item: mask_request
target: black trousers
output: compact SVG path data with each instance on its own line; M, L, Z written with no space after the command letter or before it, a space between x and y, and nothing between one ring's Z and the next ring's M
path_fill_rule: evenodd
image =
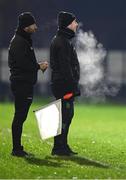
M29 109L32 102L33 96L33 85L31 84L26 83L22 82L12 82L11 85L12 92L14 96L14 101L15 111L12 123L12 136L13 150L20 150L22 148L21 145L21 138L23 126L24 121L26 120Z
M74 115L74 99L72 98L69 100L63 100L62 98L62 131L61 135L59 135L55 137L54 138L54 145L53 149L56 150L61 149L63 150L64 148L65 150L68 144L68 134L70 125L72 121L72 119Z

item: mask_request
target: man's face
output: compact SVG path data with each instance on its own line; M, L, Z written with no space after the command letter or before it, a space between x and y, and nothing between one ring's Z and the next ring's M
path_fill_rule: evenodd
M77 31L78 24L76 20L76 19L68 26L66 27L68 28L75 32Z
M35 24L33 24L29 26L24 28L25 31L29 33L33 33L37 31L37 25Z

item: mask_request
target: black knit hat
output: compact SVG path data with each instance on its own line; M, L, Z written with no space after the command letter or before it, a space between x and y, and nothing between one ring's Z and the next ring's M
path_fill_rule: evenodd
M65 12L61 11L60 13L59 11L58 18L58 24L59 28L65 28L73 22L73 20L77 19L76 18L74 14L67 12Z
M29 12L25 12L21 14L18 16L18 25L20 28L24 28L29 26L35 23L36 23L34 16Z

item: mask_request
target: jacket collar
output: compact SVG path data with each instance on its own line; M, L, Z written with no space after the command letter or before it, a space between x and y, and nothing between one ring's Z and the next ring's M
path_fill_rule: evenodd
M57 32L57 34L63 36L68 39L71 39L75 37L75 32L70 29L66 28L59 28Z
M28 33L22 29L18 27L16 30L16 34L22 37L26 40L27 40L30 45L32 45L31 33Z

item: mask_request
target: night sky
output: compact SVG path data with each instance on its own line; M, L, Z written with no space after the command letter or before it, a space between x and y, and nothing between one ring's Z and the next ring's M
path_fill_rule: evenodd
M0 34L1 38L0 47L8 47L9 42L14 33L16 27L17 21L17 16L21 13L25 11L31 11L36 18L37 23L39 28L38 32L34 36L34 43L35 47L49 47L51 40L57 29L57 22L56 24L57 13L62 10L72 12L76 15L78 21L80 21L83 25L83 30L86 31L91 30L95 35L99 42L102 43L105 48L109 50L111 49L116 50L121 50L126 49L126 0L44 0L12 0L14 1L6 0L0 0Z

